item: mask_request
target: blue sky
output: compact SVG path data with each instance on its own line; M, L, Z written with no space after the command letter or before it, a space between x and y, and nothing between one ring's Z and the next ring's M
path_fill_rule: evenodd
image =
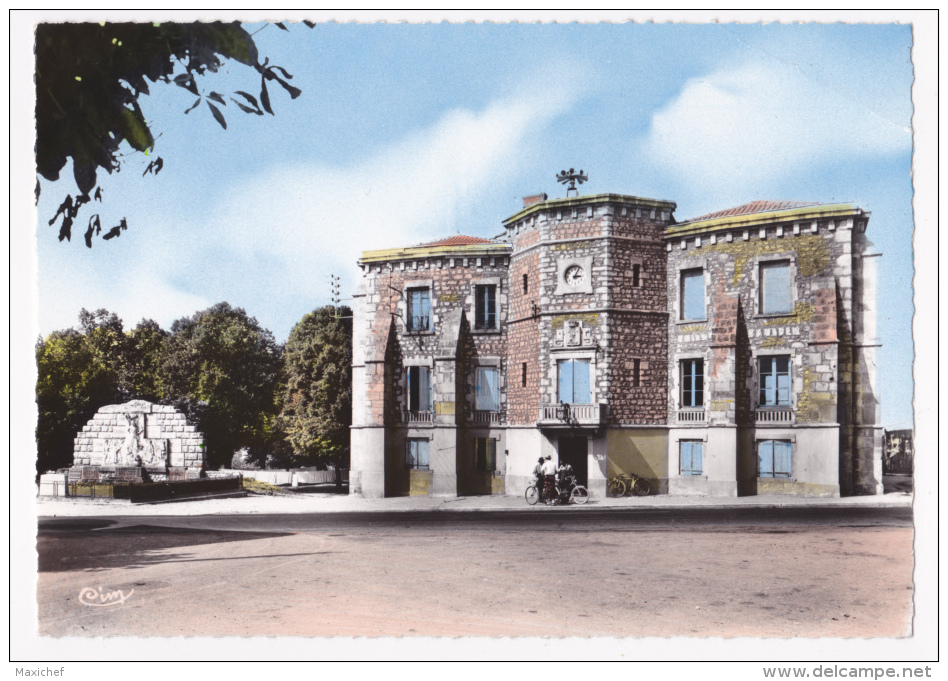
M678 221L756 199L854 202L873 213L868 235L884 255L879 271L879 382L883 389L883 426L911 426L912 385L911 26L890 24L320 24L314 30L294 23L288 33L267 25L255 37L261 54L288 70L303 93L296 101L271 87L275 116L256 117L226 106L228 129L223 131L204 106L184 115L195 98L177 87L157 88L141 103L158 139L154 153L166 161L161 175L140 177L149 159L132 153L122 174L102 177L104 228L127 216L130 227L120 238L85 249L80 230L71 243L57 242L58 228L45 225L72 182L43 183L37 232L39 333L75 325L80 307L117 311L129 329L146 316L164 325L222 300L244 308L283 341L302 315L330 301L329 272L341 276L345 296L358 282L355 261L362 250L417 243L457 232L486 237L502 232L501 221L521 207L521 196L541 192L563 196L554 174L565 167L583 168L591 178L583 191L623 193L676 201ZM258 91L259 80L244 68L225 68L203 84L209 89Z

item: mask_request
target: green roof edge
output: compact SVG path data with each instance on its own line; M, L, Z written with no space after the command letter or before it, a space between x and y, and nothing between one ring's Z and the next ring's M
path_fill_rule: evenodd
M670 237L742 226L752 226L760 223L787 220L798 218L841 215L852 213L865 214L861 209L850 203L837 203L833 204L819 204L788 209L765 211L733 216L725 216L698 221L686 222L671 226L666 231L666 236Z
M591 204L612 203L618 203L638 205L664 209L674 212L678 205L671 201L611 193L597 194L557 199L549 199L535 203L525 207L513 215L504 220L502 224L506 226L523 218L530 214L544 209L583 206Z

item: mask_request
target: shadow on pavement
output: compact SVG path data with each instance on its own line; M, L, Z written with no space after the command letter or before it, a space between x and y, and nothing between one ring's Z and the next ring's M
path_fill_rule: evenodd
M338 487L333 483L317 483L315 484L302 484L297 487L283 487L283 491L288 494L319 494L349 496L348 484Z
M135 568L167 562L178 562L190 559L187 553L157 553L162 550L202 545L290 536L292 532L279 532L214 530L138 525L106 529L113 521L91 521L77 518L68 528L39 525L39 534L37 538L38 572L55 572L85 570L96 570L120 567Z

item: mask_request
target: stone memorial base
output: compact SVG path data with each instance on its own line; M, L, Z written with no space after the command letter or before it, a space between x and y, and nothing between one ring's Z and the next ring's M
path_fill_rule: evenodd
M202 478L202 471L198 468L169 468L167 473L169 482L195 480Z
M66 470L65 476L69 484L82 483L107 483L136 484L159 481L175 482L202 479L202 469L195 467L186 468L182 467L167 467L109 466L74 466Z
M141 467L116 467L113 474L113 481L117 483L140 483L144 482L143 471Z
M169 468L167 475L167 481L172 482L183 481L188 479L187 474L187 470L182 468Z

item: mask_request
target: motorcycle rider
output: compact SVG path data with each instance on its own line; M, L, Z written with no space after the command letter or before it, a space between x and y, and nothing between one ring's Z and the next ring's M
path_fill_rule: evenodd
M544 485L543 497L547 504L552 504L555 498L556 494L555 480L557 468L556 464L552 460L552 455L547 455L541 469L543 475Z

